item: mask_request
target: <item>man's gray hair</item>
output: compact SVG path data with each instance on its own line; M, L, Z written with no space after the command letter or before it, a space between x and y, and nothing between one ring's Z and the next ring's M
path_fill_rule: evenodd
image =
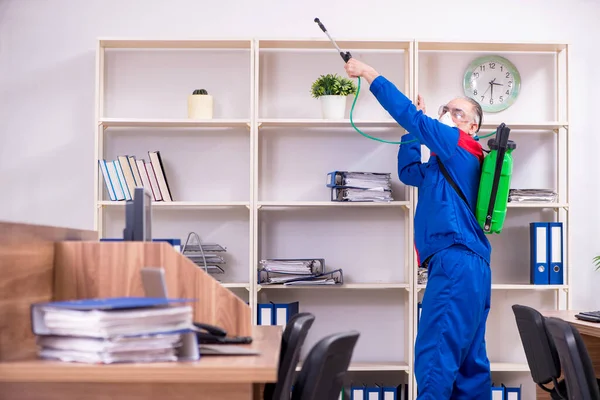
M483 113L481 105L474 99L470 97L464 97L462 98L470 102L476 114L475 121L478 125L476 132L476 133L479 132L482 122L483 117Z

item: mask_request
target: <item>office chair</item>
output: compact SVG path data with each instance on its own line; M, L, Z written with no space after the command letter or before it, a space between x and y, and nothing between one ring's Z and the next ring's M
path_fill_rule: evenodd
M315 319L314 315L310 313L297 313L289 319L282 335L279 361L278 366L278 374L276 383L267 383L264 388L263 397L264 400L280 400L284 399L289 400L295 371L299 360L302 346Z
M359 337L359 333L355 331L327 335L314 345L308 354L293 388L291 400L337 400L342 389L344 378L350 363L355 346Z
M512 306L521 340L533 380L537 385L545 391L551 394L552 399L561 399L566 398L566 388L563 380L558 380L561 374L561 369L560 360L554 344L547 331L543 315L536 310L527 306L516 304ZM547 388L545 385L551 382L554 384L554 388Z
M586 347L578 331L565 321L560 318L546 318L546 324L548 331L554 342L564 371L564 378L568 395L568 399L589 400L600 400L600 392L592 363Z

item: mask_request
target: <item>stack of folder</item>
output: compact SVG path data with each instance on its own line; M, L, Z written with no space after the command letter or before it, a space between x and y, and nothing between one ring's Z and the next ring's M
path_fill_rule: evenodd
M544 203L551 202L556 202L557 198L557 193L551 190L547 189L510 189L508 201L511 202L540 202Z
M563 226L562 222L532 222L530 225L530 283L537 285L543 284L558 285L562 285L564 281L563 262Z
M32 317L32 330L36 337L39 357L46 359L96 364L105 364L129 362L159 362L176 361L181 357L185 358L188 354L182 354L180 350L185 335L194 335L192 307L184 304L187 300L179 299L120 297L121 298L89 299L33 304L31 309Z
M378 385L350 385L350 399L356 400L360 399L361 400L365 399L372 400L409 400L408 384L401 384L396 386ZM344 399L343 388L341 393L338 399Z
M501 386L497 386L493 385L492 388L492 400L521 400L521 396L522 386L516 387L508 387L501 383Z
M391 173L340 171L334 171L327 174L327 185L331 190L331 201L344 202L389 202L393 200L391 182Z
M295 285L330 285L343 284L343 274L341 269L330 271L326 271L325 266L325 260L321 258L309 259L291 259L264 259L259 262L258 279L258 283L266 285L274 284Z

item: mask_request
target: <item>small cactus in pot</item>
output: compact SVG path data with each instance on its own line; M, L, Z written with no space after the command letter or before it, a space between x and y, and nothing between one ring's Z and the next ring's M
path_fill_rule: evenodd
M213 99L212 95L209 95L207 89L195 89L192 94L188 96L188 118L193 119L212 119L213 115Z

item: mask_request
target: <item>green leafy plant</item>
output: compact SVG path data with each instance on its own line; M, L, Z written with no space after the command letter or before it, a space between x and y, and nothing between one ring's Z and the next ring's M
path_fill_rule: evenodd
M311 93L312 97L317 98L327 95L338 95L345 96L356 93L357 89L356 85L352 80L340 76L336 74L325 74L327 75L322 75L314 81L311 87Z
M600 255L599 255L595 257L594 256L593 261L595 266L596 266L595 270L600 270Z
M206 89L197 89L193 91L193 95L208 95L208 93Z

